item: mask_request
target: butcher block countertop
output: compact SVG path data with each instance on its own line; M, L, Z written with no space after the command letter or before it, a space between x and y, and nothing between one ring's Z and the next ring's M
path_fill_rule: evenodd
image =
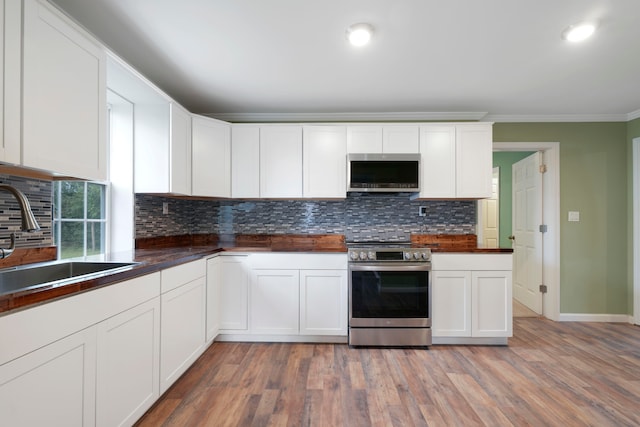
M347 246L343 235L239 235L235 236L217 235L186 235L154 238L136 239L136 250L107 254L101 261L138 263L131 269L97 278L63 285L43 287L7 294L0 296L0 315L5 315L17 310L98 288L155 272L222 252L299 252L322 253L347 253ZM413 247L430 247L432 252L487 253L511 253L512 249L493 249L477 247L475 235L412 235L411 239ZM0 268L6 268L12 264L0 263ZM38 257L37 262L47 261ZM28 254L24 259L29 259Z

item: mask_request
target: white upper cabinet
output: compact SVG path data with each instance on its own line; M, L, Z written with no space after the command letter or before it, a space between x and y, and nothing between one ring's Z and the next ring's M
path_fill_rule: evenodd
M383 153L383 137L382 126L374 125L365 125L361 126L347 126L347 153Z
M430 125L421 127L420 134L421 172L421 188L420 197L431 198L451 198L455 197L456 185L456 169L455 165L456 159L456 134L454 125Z
M24 0L22 55L23 62L22 77L22 165L80 178L99 180L107 180L106 109L106 58L104 49L96 41L47 3L36 0Z
M456 196L460 198L490 198L492 193L492 128L490 124L456 125Z
M419 150L419 126L411 125L390 125L386 124L382 125L375 125L350 126L347 127L347 149L348 153L417 153Z
M134 187L136 193L153 193L191 195L191 118L189 113L178 105L172 102L161 101L158 103L136 104L134 147Z
M260 197L260 127L256 125L232 125L231 148L231 197L236 198L256 198Z
M225 122L200 116L192 116L192 195L210 197L231 197L231 126Z
M491 197L492 161L492 123L471 123L469 124L427 124L420 127L421 176L422 180L420 198L462 198L473 199Z
M262 126L260 130L260 198L297 198L302 197L302 126L292 125L282 126Z
M191 195L191 114L173 101L170 105L171 118L170 161L168 184L168 192L189 195Z
M304 126L303 131L303 196L309 198L346 198L346 129L342 126Z
M134 152L134 192L139 193L149 193L191 195L191 114L157 88L145 78L119 59L109 55L107 62L107 88L133 104ZM116 158L111 162L117 162Z
M383 153L419 153L419 126L400 125L394 126L383 126Z
M21 42L20 38L21 30L21 2L0 0L0 102L0 140L0 162L15 164L20 164L21 160L20 146L21 142L20 116L21 90Z

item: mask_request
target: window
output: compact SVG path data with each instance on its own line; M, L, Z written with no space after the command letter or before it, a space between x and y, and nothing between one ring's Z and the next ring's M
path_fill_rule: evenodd
M79 181L56 181L53 187L53 228L54 240L58 248L58 257L62 259L97 255L105 253L106 242L106 186L98 183Z

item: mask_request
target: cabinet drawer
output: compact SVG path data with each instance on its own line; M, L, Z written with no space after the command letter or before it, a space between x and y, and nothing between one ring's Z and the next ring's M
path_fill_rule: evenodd
M289 253L256 253L249 256L250 267L254 269L295 269L336 270L347 269L347 255L343 253L337 254L311 254Z
M508 253L498 254L473 254L469 253L451 254L442 254L434 253L432 257L432 270L436 271L451 270L472 270L476 271L489 270L512 270L512 254Z
M206 264L205 260L200 260L188 263L187 263L164 270L161 273L161 293L164 293L176 288L187 283L195 280L206 275Z

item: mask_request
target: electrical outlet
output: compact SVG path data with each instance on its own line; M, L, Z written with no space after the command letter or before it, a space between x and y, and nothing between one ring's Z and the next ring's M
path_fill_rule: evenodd
M162 213L165 215L169 214L169 203L167 202L163 202L162 209Z
M568 221L573 222L579 222L580 220L580 212L578 211L569 211L568 214Z
M420 206L419 209L419 216L426 216L427 208L426 206Z

